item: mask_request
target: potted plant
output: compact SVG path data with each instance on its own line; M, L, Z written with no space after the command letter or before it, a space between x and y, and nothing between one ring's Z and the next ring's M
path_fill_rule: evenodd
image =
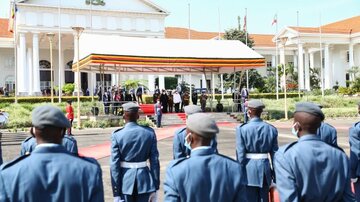
M216 108L217 112L223 112L223 108L224 108L222 103L221 102L221 98L217 98L218 104L217 102Z

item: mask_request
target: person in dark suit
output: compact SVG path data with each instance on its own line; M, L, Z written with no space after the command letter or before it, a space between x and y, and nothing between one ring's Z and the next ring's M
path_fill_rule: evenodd
M0 201L16 201L39 202L55 202L59 201L80 202L104 202L104 194L102 178L102 172L100 166L95 159L75 156L70 153L61 145L66 129L71 125L60 109L49 105L36 107L32 113L32 126L31 133L36 137L37 146L31 154L23 155L12 161L1 166L0 171Z

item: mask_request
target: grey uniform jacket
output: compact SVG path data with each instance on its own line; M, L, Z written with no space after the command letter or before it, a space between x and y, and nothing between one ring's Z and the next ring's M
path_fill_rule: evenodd
M73 154L78 155L78 150L76 138L66 135L63 137L62 144L68 152L72 153ZM20 155L25 155L26 153L30 153L34 150L37 145L36 140L34 137L28 137L22 142L21 147Z

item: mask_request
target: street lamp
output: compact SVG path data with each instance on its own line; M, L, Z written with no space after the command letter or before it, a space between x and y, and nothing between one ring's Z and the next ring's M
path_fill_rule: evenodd
M284 89L284 108L285 116L285 120L288 120L288 116L287 103L287 90L286 73L286 67L285 63L286 65L285 58L286 54L285 53L285 46L288 39L287 37L282 37L284 38L280 38L281 43L283 47L283 51L284 57L283 55L283 60L281 61L283 66Z
M77 83L77 118L77 125L79 129L81 127L80 114L80 88L81 90L80 83L80 75L79 58L79 40L80 36L84 30L84 28L82 27L72 27L74 34L76 38L77 48Z
M50 57L51 77L50 85L51 91L51 103L54 103L53 86L53 62L52 49L53 51L52 45L53 39L55 35L54 33L50 32L51 33L47 33L46 36L48 37L50 45Z

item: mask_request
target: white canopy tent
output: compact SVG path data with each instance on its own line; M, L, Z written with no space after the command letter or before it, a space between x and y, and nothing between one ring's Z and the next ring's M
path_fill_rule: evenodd
M100 71L101 64L106 72L148 72L154 74L155 72L164 73L202 73L207 72L222 73L226 73L265 66L265 58L239 41L231 40L193 40L171 39L143 38L125 37L114 35L107 35L83 34L79 40L79 55L80 61L79 65L80 71L88 72L95 71ZM73 71L77 71L77 53L75 53Z

